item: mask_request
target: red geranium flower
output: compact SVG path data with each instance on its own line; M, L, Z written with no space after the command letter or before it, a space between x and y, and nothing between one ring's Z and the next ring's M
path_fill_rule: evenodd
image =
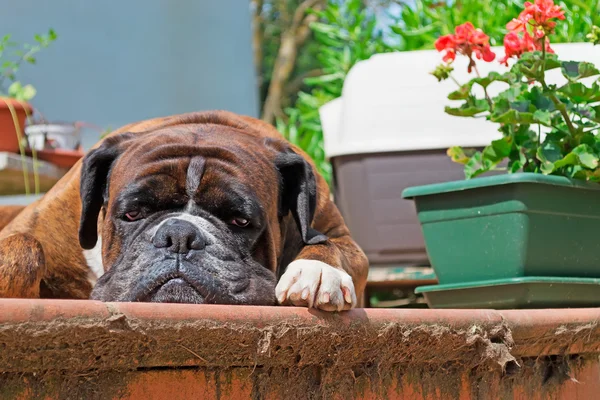
M557 23L551 19L565 20L564 10L559 6L554 4L554 0L535 0L535 3L525 2L525 8L520 14L518 18L514 19L506 25L507 29L512 32L526 31L528 25L532 26L534 36L539 39L552 33Z
M436 49L441 52L441 51L446 50L446 52L443 58L443 62L452 62L455 58L456 54L454 50L455 46L454 35L446 35L441 37L436 40L435 45Z
M504 41L505 57L499 61L508 67L508 60L513 57L520 58L523 53L542 50L542 43L544 43L546 48L546 52L550 53L554 53L553 49L550 47L550 43L546 40L535 39L526 31L520 36L514 32L510 32L505 36Z
M455 28L455 34L446 35L437 39L435 46L438 51L445 51L443 59L446 63L454 60L457 53L467 56L470 60L468 68L469 74L475 65L473 58L473 54L478 59L482 59L487 62L491 62L495 59L495 55L491 50L489 43L489 37L482 31L474 27L472 23L467 22Z

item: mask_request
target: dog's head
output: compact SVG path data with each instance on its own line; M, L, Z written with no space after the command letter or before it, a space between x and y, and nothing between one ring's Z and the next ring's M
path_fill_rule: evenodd
M191 124L171 127L144 133L126 133L106 138L100 147L91 151L83 160L80 187L82 205L79 238L81 247L87 250L101 245L105 273L97 282L90 298L106 301L135 301L158 302L275 305L276 268L281 257L288 225L293 224L299 243L309 244L323 242L327 238L310 227L316 204L316 184L311 166L284 141L248 134L230 126L203 124Z

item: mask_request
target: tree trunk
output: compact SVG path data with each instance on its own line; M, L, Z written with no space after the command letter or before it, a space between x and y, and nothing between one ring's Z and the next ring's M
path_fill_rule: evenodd
M298 50L306 40L310 34L309 24L316 20L315 15L306 15L307 9L320 7L325 0L306 0L298 6L294 14L290 28L282 33L279 50L274 64L272 76L264 106L262 116L262 120L273 125L276 117L283 115L282 104L283 97L286 93L285 88L294 68Z
M251 2L253 7L252 22L252 26L253 32L252 41L254 56L254 62L255 72L257 79L257 86L260 90L262 86L263 75L262 71L263 51L263 20L262 16L263 0L252 0Z

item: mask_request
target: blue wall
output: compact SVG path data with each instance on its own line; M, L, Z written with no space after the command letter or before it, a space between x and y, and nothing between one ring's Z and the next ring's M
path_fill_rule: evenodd
M32 83L39 92L32 102L50 121L85 121L99 126L115 128L134 121L165 115L208 109L223 109L254 116L258 114L258 97L252 59L249 0L125 0L121 1L67 0L0 0L0 35L11 33L17 41L32 42L34 34L54 28L59 37L51 46L39 53L37 65L24 67L19 79L24 83ZM85 131L83 145L87 150L99 137L95 131Z

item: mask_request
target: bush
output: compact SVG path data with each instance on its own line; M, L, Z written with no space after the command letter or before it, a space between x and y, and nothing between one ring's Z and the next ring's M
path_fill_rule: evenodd
M294 106L286 110L287 120L279 119L276 126L287 138L304 149L315 161L320 172L330 181L331 167L325 158L323 147L323 135L318 111L319 107L341 95L344 80L349 70L356 62L370 58L373 54L392 51L432 49L436 38L453 32L456 26L467 20L484 29L490 36L490 45L501 45L506 31L505 25L522 9L523 2L514 0L457 0L450 2L435 0L417 0L414 5L401 4L391 26L378 28L375 9L366 7L361 0L349 0L340 5L338 0L329 0L325 9L318 13L319 21L312 25L318 48L317 52L323 75L316 78L308 78L304 81L311 88L307 91L300 92ZM558 2L565 10L566 22L558 27L553 38L555 43L568 42L583 42L592 25L600 25L600 0L569 0ZM424 67L423 74L428 73L428 69Z

